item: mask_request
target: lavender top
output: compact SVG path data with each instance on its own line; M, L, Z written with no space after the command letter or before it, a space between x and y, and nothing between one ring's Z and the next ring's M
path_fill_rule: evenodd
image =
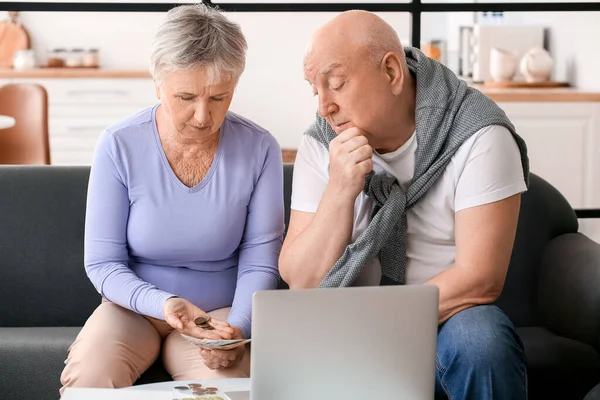
M220 139L214 160L205 178L196 186L189 188L180 181L170 167L159 138L155 117L156 104L106 129L98 142L90 175L85 230L85 267L88 277L103 297L138 313L163 320L162 308L166 300L174 295L187 299L205 311L232 306L228 321L232 325L240 327L245 337L250 337L252 296L255 291L276 288L279 277L277 263L282 243L284 227L283 172L280 146L271 134L247 119L230 112L222 123Z

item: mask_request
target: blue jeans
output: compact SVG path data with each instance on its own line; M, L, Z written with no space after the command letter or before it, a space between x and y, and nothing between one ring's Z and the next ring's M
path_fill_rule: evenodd
M436 395L445 393L450 400L469 399L484 400L489 399L498 400L527 399L527 373L524 349L511 321L498 307L491 305L483 305L467 309L456 314L439 327L438 334L436 366Z

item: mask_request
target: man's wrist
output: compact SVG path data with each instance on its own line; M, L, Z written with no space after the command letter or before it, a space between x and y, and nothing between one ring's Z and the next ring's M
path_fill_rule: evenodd
M331 206L338 208L349 207L354 208L354 204L358 195L349 191L345 188L340 188L335 184L331 182L327 184L325 191L323 195L322 201Z

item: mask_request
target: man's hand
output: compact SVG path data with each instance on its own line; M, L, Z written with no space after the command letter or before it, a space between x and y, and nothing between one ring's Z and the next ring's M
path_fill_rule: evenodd
M372 171L373 165L372 159L373 149L368 143L365 132L356 127L352 127L339 134L336 138L332 140L329 146L330 160L330 164L329 168L330 176L329 184L340 194L350 196L354 200L363 189L365 176Z
M163 307L163 314L167 323L176 330L186 335L201 339L223 339L227 340L232 339L235 333L235 329L230 326L226 321L221 321L210 318L209 324L215 329L211 330L202 329L196 325L195 320L200 317L206 317L208 314L187 300L176 297L172 297L167 300Z
M228 368L236 365L243 358L245 351L245 344L229 350L222 350L200 349L200 353L204 360L205 365L212 370ZM233 326L232 325L233 333L232 339L244 339L240 328Z
M353 127L342 132L331 141L329 148L329 179L316 213L291 210L287 234L279 257L279 270L283 279L294 289L317 287L343 253L345 249L351 242L353 228L354 206L357 197L365 186L365 176L373 170L372 154L374 149L369 145L365 132L357 128Z

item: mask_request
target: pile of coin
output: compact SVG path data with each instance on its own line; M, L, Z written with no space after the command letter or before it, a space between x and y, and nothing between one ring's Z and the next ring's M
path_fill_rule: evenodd
M199 327L206 330L214 330L213 326L209 324L211 318L209 315L205 314L206 315L196 318L194 322Z
M217 393L219 392L218 388L214 387L204 387L200 384L191 383L186 386L176 386L173 391L173 400L225 400Z

